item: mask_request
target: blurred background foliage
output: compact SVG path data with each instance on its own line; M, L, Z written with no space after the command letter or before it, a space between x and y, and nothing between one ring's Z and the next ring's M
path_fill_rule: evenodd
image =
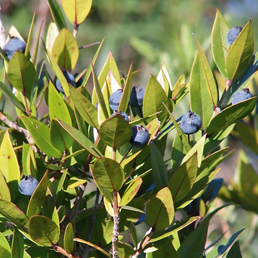
M253 23L255 42L258 42L258 33L256 33L258 26L258 0L252 0L130 0L93 0L93 8L87 19L79 28L77 39L79 47L85 45L100 41L105 37L105 41L96 64L96 69L98 73L106 58L108 53L112 52L121 71L126 74L131 63L133 62L133 70L140 70L133 78L133 85L139 84L143 87L146 87L150 74L157 75L163 63L167 65L173 85L181 74L185 74L187 82L191 67L197 48L196 43L192 34L194 33L203 48L213 70L217 70L211 58L211 42L210 37L217 7L225 18L230 28L236 25L243 26L251 19ZM1 0L1 16L7 34L12 24L15 26L26 41L34 10L37 12L37 25L35 30L39 29L40 24L44 20L41 38L46 41L47 28L52 19L46 0ZM257 215L235 207L231 206L224 209L214 219L214 224L210 227L215 239L223 232L230 229L226 234L231 235L230 231L235 232L244 226L246 229L239 238L243 245L243 257L256 257L258 243L257 236ZM94 46L80 50L79 60L73 74L87 68L98 46ZM232 156L223 163L220 175L227 183L233 175L238 157L238 150ZM229 145L237 150L244 148L247 153L248 149L232 136ZM253 86L253 94L257 96L257 86L258 78L256 74ZM189 107L189 101L187 97L182 103L185 112ZM249 155L252 160L253 164L257 164L257 157ZM67 21L68 28L72 31L72 25ZM41 58L45 55L42 47ZM258 172L258 166L254 165L254 169ZM227 221L226 225L220 221ZM255 53L257 50L257 45L255 45Z

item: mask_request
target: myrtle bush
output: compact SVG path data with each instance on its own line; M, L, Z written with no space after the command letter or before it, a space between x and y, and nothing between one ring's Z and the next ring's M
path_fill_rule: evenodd
M100 73L96 73L95 64L104 41L88 45L98 45L97 51L83 71L76 75L75 68L81 51L76 38L80 25L90 13L93 0L62 0L61 6L54 0L47 0L54 21L49 24L46 38L40 38L40 32L33 36L34 14L26 43L13 25L5 44L4 25L1 24L1 47L0 52L4 65L0 72L0 94L2 102L0 141L0 251L1 257L83 257L172 257L176 258L217 257L221 255L228 257L242 257L239 243L236 239L243 229L236 232L226 239L222 236L208 246L206 240L210 220L217 211L232 203L240 204L244 208L258 213L256 202L258 177L242 152L239 164L239 180L228 187L223 184L223 179L216 176L220 169L218 165L229 156L228 147L220 144L232 133L238 137L257 154L257 132L252 123L255 113L256 98L248 88L257 70L252 23L248 22L241 30L234 27L232 32L218 9L211 33L211 48L214 62L218 70L216 80L205 54L195 35L196 51L189 79L182 74L175 83L171 81L168 67L164 64L157 75L150 75L147 85L132 85L133 76L140 71L135 71L132 64L127 71L120 71L113 55L109 53ZM189 98L190 111L175 118L173 112L181 101ZM163 158L168 147L167 139L174 130L171 152L167 161ZM214 200L218 195L227 202L220 207L213 209ZM16 114L9 114L4 102L10 103L14 107ZM40 46L45 52L45 58L37 62ZM32 37L37 39L34 53L30 52ZM72 33L68 28L64 14L74 27ZM42 105L48 106L43 115L39 110Z

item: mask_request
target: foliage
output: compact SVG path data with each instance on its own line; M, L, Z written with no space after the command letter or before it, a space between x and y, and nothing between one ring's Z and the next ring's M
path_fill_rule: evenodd
M4 61L4 66L0 72L1 78L0 86L2 98L7 98L15 108L17 116L14 120L4 107L1 113L0 152L0 222L0 253L5 257L56 257L136 257L144 253L149 258L158 256L183 258L210 257L241 255L239 243L235 241L242 229L238 231L220 245L217 244L223 236L207 247L206 240L210 220L223 206L212 210L213 202L218 193L230 202L240 203L244 208L257 212L255 204L257 176L250 168L244 156L240 159L240 172L239 181L231 191L222 186L222 179L214 179L220 169L216 166L229 155L227 147L221 147L221 143L233 130L244 142L253 141L250 147L256 152L256 131L244 122L238 122L251 114L257 102L256 96L233 105L230 100L234 92L247 86L253 78L257 68L254 52L254 43L252 23L248 22L232 45L228 45L226 38L229 28L221 13L217 11L211 35L213 59L225 82L223 95L219 95L217 83L205 54L196 37L196 52L188 83L183 74L173 85L165 63L157 76L151 75L146 87L142 106L134 107L129 103L132 89L132 78L137 72L130 66L126 75L120 72L113 55L109 53L98 76L95 70L95 64L102 46L101 42L89 66L76 77L76 88L68 83L62 71L72 72L81 54L76 39L79 26L89 13L93 1L77 0L70 6L66 0L59 6L55 0L47 0L54 22L49 24L47 38L43 43L46 58L37 62L38 44L34 53L30 53L30 43L33 36L34 16L29 31L25 53L16 52L10 61L1 48L0 53ZM183 134L179 125L180 119L175 119L173 113L178 103L189 94L190 110L198 114L203 122L200 132L190 136ZM136 125L141 125L147 129L150 137L146 146L131 146L132 128ZM17 189L22 177L31 175L40 182L31 197L23 196ZM119 114L111 116L113 112L109 105L109 97L119 89L124 89L117 111L126 112L130 118L129 125ZM176 131L169 160L163 161L168 134L172 130ZM137 225L147 223L150 227L143 236ZM73 32L69 31L61 8L74 27ZM8 35L23 39L13 26ZM39 116L39 109L45 102L48 108L45 114ZM58 78L65 92L58 92L55 85ZM94 87L91 93L89 86L92 79ZM249 134L242 135L242 125ZM38 43L40 33L36 35ZM176 214L181 214L180 220Z

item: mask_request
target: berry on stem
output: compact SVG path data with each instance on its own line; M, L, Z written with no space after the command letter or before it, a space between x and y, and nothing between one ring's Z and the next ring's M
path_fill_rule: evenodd
M121 89L119 89L111 95L109 99L109 103L110 107L113 111L117 111L119 106L120 102L123 92L123 90Z
M238 36L242 30L242 27L240 26L236 26L234 27L228 32L227 36L227 40L230 45L234 43L235 40Z
M67 71L63 71L63 73L68 83L72 85L74 87L76 87L75 79L73 75L69 72ZM63 88L58 78L56 80L56 88L59 90L57 91L64 92Z
M29 176L26 176L20 181L18 190L19 190L20 193L27 196L31 196L36 188L38 184L38 183L37 179L33 178L30 174Z
M243 88L243 89L234 93L232 97L232 104L236 104L237 103L248 99L252 97L252 95L249 90L248 88Z
M189 111L183 115L181 120L180 127L183 133L186 134L192 134L197 132L201 127L202 123L201 119L197 113Z
M18 51L24 53L26 48L26 45L24 41L17 37L11 37L11 38L7 43L4 48L4 52L5 52L9 60L10 60L17 50Z
M137 125L132 127L132 136L130 140L130 144L137 147L142 147L148 143L150 137L148 131L144 126L140 125Z
M129 123L129 119L127 114L125 112L119 111L114 112L111 116L112 117L116 115L117 114L121 115L124 119L125 121Z
M142 88L142 87L138 85L139 86L134 86L132 89L130 96L130 104L135 107L141 107L143 104L143 100L145 92L144 88Z

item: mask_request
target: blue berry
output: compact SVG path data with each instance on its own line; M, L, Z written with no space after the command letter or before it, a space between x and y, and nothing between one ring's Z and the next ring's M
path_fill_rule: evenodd
M119 106L120 102L123 92L123 90L121 89L119 89L111 95L109 99L109 103L110 107L113 111L117 111Z
M144 88L142 88L142 87L138 85L139 86L134 86L132 89L130 96L130 104L135 107L141 107L143 104L143 100L145 92Z
M141 125L137 125L132 127L132 136L130 140L130 144L137 147L142 147L148 143L150 137L147 129Z
M12 37L7 43L4 48L4 52L5 52L9 60L10 60L16 51L18 51L24 53L26 48L26 46L25 42L20 39L21 38L16 37Z
M18 188L20 193L27 196L31 196L36 188L38 184L38 183L37 179L33 178L30 174L29 176L25 176L20 182L19 184L19 188Z
M125 121L129 123L129 119L127 114L125 112L119 111L114 112L111 116L112 117L116 115L117 114L121 115L124 119Z
M68 83L74 87L76 87L75 79L73 75L67 71L63 71L63 73ZM64 92L63 88L58 78L56 80L56 88L59 90L57 91Z
M242 30L242 27L238 26L233 27L228 33L227 36L227 40L230 45L234 43L235 39L237 38L239 34Z
M234 93L232 97L232 104L236 104L237 103L248 99L252 97L252 95L249 90L248 88L243 88L243 89Z
M181 129L184 134L192 134L197 132L201 127L202 123L201 119L198 114L197 114L194 112L188 111L190 112L185 113L182 117L181 121L180 126Z

